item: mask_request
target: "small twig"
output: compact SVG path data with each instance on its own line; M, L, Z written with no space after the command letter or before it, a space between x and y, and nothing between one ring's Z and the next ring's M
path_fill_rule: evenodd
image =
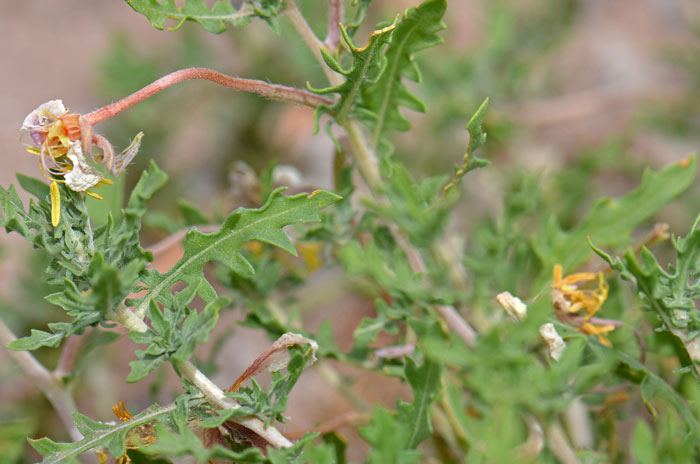
M515 453L518 457L520 462L534 462L538 457L544 447L544 433L541 425L535 417L529 414L525 414L524 417L529 432L527 440L515 449Z
M469 348L473 349L476 345L476 332L457 311L453 306L445 305L435 305L434 307L447 324L450 327L459 335ZM410 266L413 272L419 274L425 274L427 269L422 258L415 248L413 248L404 233L395 224L391 224L389 227L397 244L402 250L406 256Z
M58 380L52 376L50 372L40 363L36 359L33 355L26 351L16 351L8 349L9 354L17 363L31 380L41 391L53 406L65 428L73 441L78 441L83 438L73 422L72 414L78 410L72 397L66 389L62 388ZM16 337L2 319L0 319L0 343L5 346L17 339Z
M331 53L335 51L338 48L340 40L340 25L342 22L342 14L343 12L341 0L329 0L328 5L328 32L325 40L325 44Z
M202 391L210 403L224 409L235 409L240 408L240 404L231 398L225 396L224 392L190 362L178 363L177 367L183 375ZM244 416L231 419L233 421L241 425L254 432L276 448L293 447L293 443L284 436L273 426L266 427L263 421L256 417L252 416Z
M233 399L226 396L223 391L191 363L187 361L176 365L177 369L191 382L200 389L210 403L223 409L236 409L240 407L239 403ZM249 429L277 448L290 447L294 444L286 438L273 426L266 427L263 421L256 417L250 416L231 418L231 420ZM139 332L145 332L148 328L144 321L129 309L122 305L114 314L120 318L112 320L118 321L129 330Z
M72 372L82 340L82 337L75 335L71 335L66 341L62 349L58 363L52 374L55 378L60 379L68 375Z
M91 125L101 122L137 104L167 88L186 80L199 79L208 80L217 84L237 90L254 93L267 98L314 107L321 105L333 105L333 100L313 93L306 90L280 85L272 84L258 80L240 78L229 76L207 68L189 68L176 71L161 78L132 94L114 103L105 106L83 116L84 120Z
M547 428L546 435L549 449L554 457L562 464L579 464L576 454L568 440L564 431L559 423L554 423Z
M305 43L307 47L311 52L316 60L320 65L331 85L337 85L342 83L343 77L335 73L326 65L320 50L325 47L324 43L320 41L306 21L304 17L299 10L294 0L287 0L287 5L285 11L288 18L297 32Z
M219 225L201 225L203 226L198 226L180 230L148 247L148 250L156 257L166 252L173 247L182 243L186 234L194 228L203 233L215 233L222 227Z

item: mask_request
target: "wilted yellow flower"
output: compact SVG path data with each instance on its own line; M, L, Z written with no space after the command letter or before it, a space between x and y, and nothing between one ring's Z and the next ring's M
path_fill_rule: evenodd
M585 311L583 318L578 328L580 332L592 335L597 335L600 342L608 347L612 344L603 335L614 330L615 326L607 324L606 325L594 324L590 320L601 308L608 295L608 283L604 280L602 272L597 273L589 272L575 273L562 278L562 265L556 264L553 270L553 280L552 301L556 311L560 317L571 320L569 316ZM584 288L597 281L597 286L592 288Z

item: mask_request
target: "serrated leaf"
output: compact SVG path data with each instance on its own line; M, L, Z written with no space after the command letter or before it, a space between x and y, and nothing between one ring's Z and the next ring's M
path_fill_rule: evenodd
M613 269L619 272L622 278L632 282L636 287L637 292L644 296L644 302L658 317L663 323L662 329L668 330L681 340L691 358L700 362L700 349L696 348L700 340L700 315L696 308L696 303L700 298L700 230L691 230L686 237L673 240L676 253L676 263L669 266L668 271L661 266L651 252L646 247L641 250L641 264L632 250L628 250L621 258L613 259L594 245L593 250L609 263Z
M654 418L656 418L656 411L650 400L654 398L658 398L669 402L678 413L686 427L686 431L696 444L700 438L700 424L697 419L680 394L660 377L654 373L650 371L647 367L630 356L622 352L617 352L616 354L620 361L629 367L641 379L640 392L645 405Z
M187 21L193 21L199 23L206 31L218 34L223 32L227 29L227 25L237 26L247 23L249 17L255 14L253 10L241 8L237 11L229 0L220 0L214 3L210 10L203 0L186 0L183 7L177 7L174 0L126 0L129 5L137 12L146 16L153 26L161 30L165 28L166 20L171 19L178 21L176 25L168 30L175 31Z
M113 456L118 457L125 453L127 433L134 428L147 423L155 421L169 414L176 409L174 404L162 407L155 404L126 421L113 424L95 421L78 413L73 414L74 423L83 436L83 440L73 443L58 443L46 438L35 440L30 439L29 442L43 458L40 464L55 464L69 462L76 462L79 455L97 447L107 447Z
M367 459L368 464L410 464L418 461L420 455L419 451L407 448L410 437L409 426L401 421L384 408L377 406L374 411L370 424L360 429L360 434L372 447Z
M420 367L410 358L406 358L405 376L411 386L414 395L413 402L409 404L400 400L397 403L397 408L401 422L409 425L409 434L407 444L407 448L416 448L418 444L429 437L433 431L430 419L430 409L440 389L442 365L428 359L424 360Z
M379 77L386 64L386 58L382 52L383 48L390 40L395 27L396 20L391 25L374 31L370 35L368 44L361 48L356 46L348 34L346 28L341 25L341 33L351 52L353 61L349 69L345 69L330 55L321 48L322 57L331 69L345 77L345 81L341 85L320 89L308 88L319 94L340 93L340 99L330 110L334 113L337 121L341 124L352 114L356 105L356 100L362 97L362 87L376 81ZM329 109L320 107L317 111L326 111Z
M645 171L640 186L626 195L616 199L602 198L595 202L579 225L568 231L563 231L554 217L550 218L545 229L533 235L533 247L543 266L540 282L551 277L552 268L557 263L562 264L565 273L575 269L589 258L591 251L586 240L588 236L598 246L619 246L629 239L630 233L641 223L655 213L689 186L694 179L697 169L697 157L694 156L658 172Z
M16 230L36 247L46 250L52 259L47 269L49 283L57 287L57 291L44 298L51 303L62 307L72 320L68 322L48 324L53 333L34 331L30 337L18 340L12 345L16 349L35 349L41 346L57 346L62 338L72 334L80 334L89 326L103 322L132 290L151 255L140 248L139 233L142 217L146 211L145 203L164 183L168 177L153 163L143 174L133 190L128 204L118 225L110 218L105 225L92 231L83 195L61 187L61 221L57 227L51 226L49 206L45 198L38 204L32 200L26 211L13 187L8 190L0 189L0 202L3 207L4 216L2 224L8 231ZM20 182L32 192L41 195L48 187L41 188L39 180L20 177Z
M211 261L218 261L237 272L252 273L252 267L241 253L242 246L250 240L258 240L281 248L296 255L294 246L282 228L290 224L311 222L320 220L320 210L340 199L337 195L322 191L291 196L281 195L281 188L271 194L266 204L257 210L237 209L227 218L219 231L211 234L204 234L192 229L187 235L184 242L184 257L165 274L161 274L154 271L149 272L142 280L149 290L138 304L136 314L143 317L151 302L161 300L172 303L171 287L176 283L181 281L188 285L202 285L200 296L208 302L215 300L215 293L203 276L203 265Z
M66 334L61 332L55 333L51 333L35 329L31 329L31 335L13 341L6 346L9 348L18 351L29 351L37 349L44 346L56 348L60 344L61 340L67 336Z
M416 111L425 112L425 104L408 90L402 81L402 77L417 82L421 81L420 73L414 59L414 54L420 51L438 45L444 41L436 34L446 26L441 22L446 9L446 0L427 0L418 6L408 8L398 23L385 53L386 59L386 67L376 82L362 87L362 109L373 119L372 145L376 147L379 143L381 136L389 129L404 131L410 129L410 122L399 112L399 106L404 106Z
M464 176L470 171L484 167L488 165L489 161L479 158L474 155L475 150L485 143L487 135L483 127L483 121L488 107L489 99L487 98L480 106L467 124L466 128L469 134L469 142L463 160L463 166L455 166L455 174L453 179L443 187L442 195L440 199L443 199L450 190L459 184Z

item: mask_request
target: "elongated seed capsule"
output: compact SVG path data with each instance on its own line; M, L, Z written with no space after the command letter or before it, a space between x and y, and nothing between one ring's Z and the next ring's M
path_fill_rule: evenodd
M55 181L51 183L50 189L51 207L51 220L53 227L57 227L59 222L60 216L60 195L58 185Z

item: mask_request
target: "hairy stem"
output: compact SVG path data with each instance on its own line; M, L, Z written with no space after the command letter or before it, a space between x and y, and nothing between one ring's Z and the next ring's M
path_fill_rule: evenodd
M287 0L287 6L285 10L288 18L297 32L305 43L307 47L314 56L316 60L320 65L326 76L330 84L335 86L342 83L342 76L336 74L326 65L320 50L325 47L324 43L320 41L308 24L298 8L294 0Z
M217 84L237 90L254 93L267 98L314 107L321 105L333 105L333 100L310 92L306 90L280 85L272 84L258 80L240 78L229 76L207 68L188 68L173 72L159 79L130 95L116 102L98 109L90 113L83 115L83 119L91 125L101 122L147 99L165 89L183 81L197 79L208 80Z
M65 428L68 432L72 440L78 441L83 438L73 422L72 413L77 411L76 405L72 397L67 390L60 385L60 381L52 376L50 372L40 363L36 359L33 355L25 351L16 351L8 349L9 354L22 369L31 380L41 391L53 406ZM0 343L5 346L14 341L16 337L2 319L0 319Z
M68 375L72 372L79 350L82 341L82 337L75 335L71 335L66 341L62 349L58 364L56 368L53 372L53 376L58 379L60 379Z
M378 158L360 124L355 118L347 118L342 124L348 135L352 149L351 153L365 182L375 197L380 197L379 189L382 183L379 167ZM331 84L336 85L342 83L342 76L330 73L319 51L320 42L301 15L293 0L288 0L288 10L293 24L295 28L326 72ZM475 347L476 331L465 321L454 307L445 305L437 305L435 309L452 329L462 338L469 347ZM419 254L404 237L394 234L395 238L402 247L415 273L424 273L426 268Z
M328 5L328 32L325 40L325 44L332 54L338 47L340 40L340 25L342 21L342 13L343 13L341 0L329 0Z

